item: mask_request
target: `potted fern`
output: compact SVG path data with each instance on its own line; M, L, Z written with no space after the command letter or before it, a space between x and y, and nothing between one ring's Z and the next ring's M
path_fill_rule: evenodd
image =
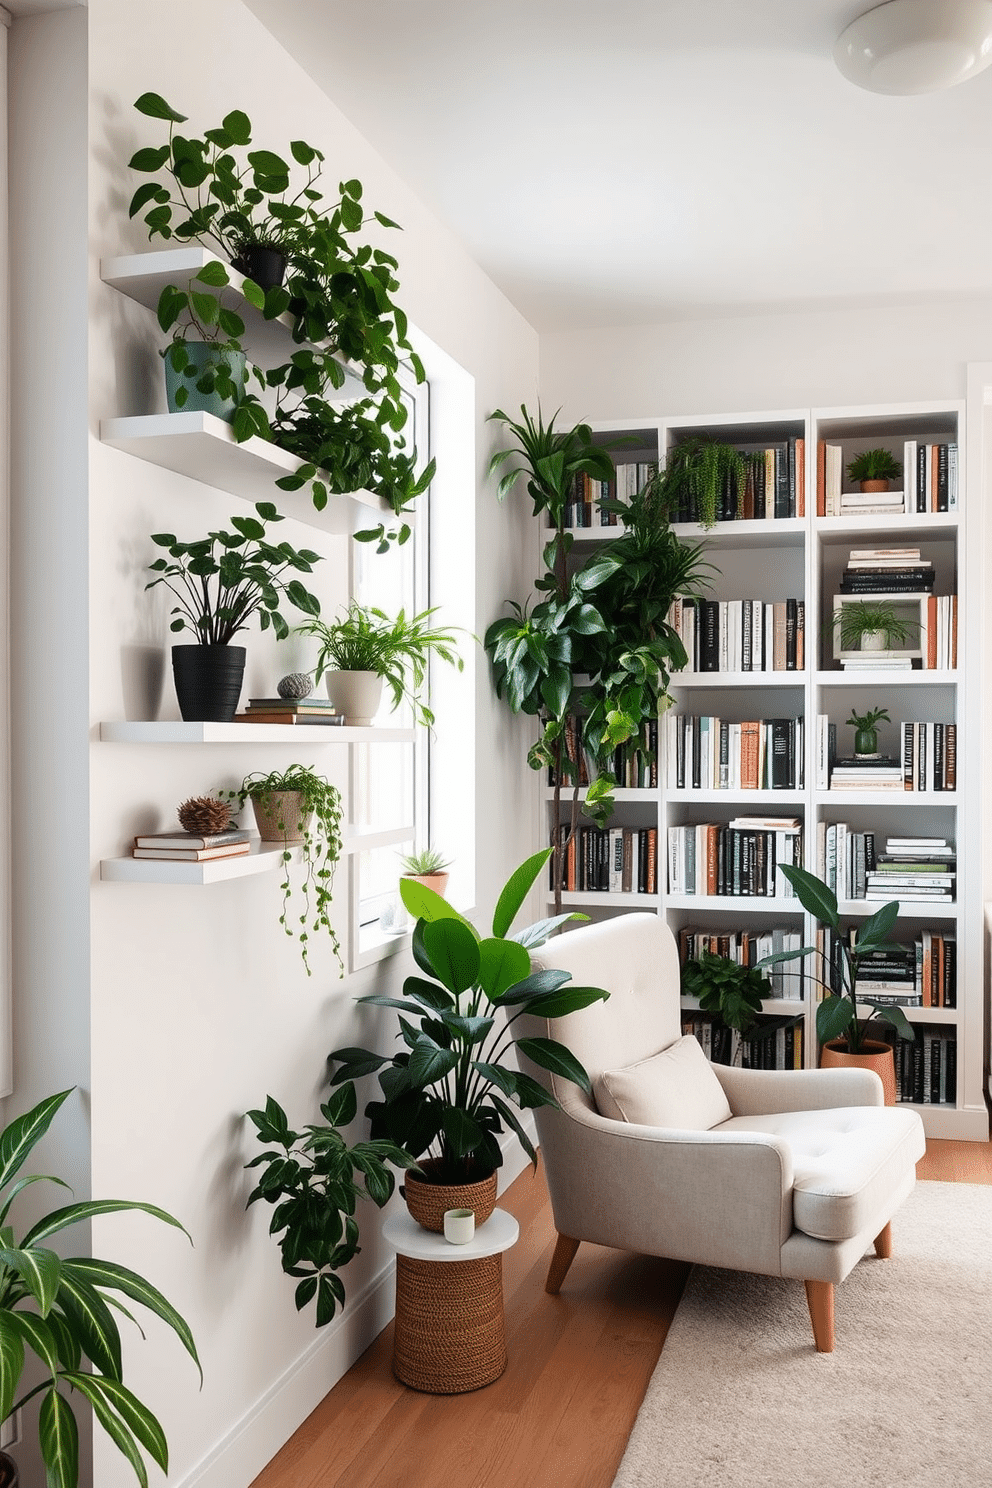
M902 464L885 448L874 448L861 452L847 466L847 475L852 484L858 484L862 492L874 492L887 491L890 479L897 479L902 473Z

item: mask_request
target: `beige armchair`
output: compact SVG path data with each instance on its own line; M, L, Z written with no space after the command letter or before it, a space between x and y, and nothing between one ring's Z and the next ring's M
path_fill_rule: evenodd
M834 1342L834 1290L873 1244L880 1258L891 1254L891 1218L915 1185L915 1164L925 1151L924 1129L916 1111L884 1106L881 1080L864 1070L754 1071L708 1064L696 1040L681 1037L679 959L672 931L654 914L632 913L562 934L533 957L534 968L567 969L576 984L607 987L611 998L557 1020L520 1019L514 1026L517 1036L549 1036L566 1043L593 1079L594 1100L569 1081L540 1071L521 1057L521 1065L553 1091L562 1108L535 1112L558 1238L545 1289L557 1295L581 1241L702 1264L804 1280L817 1350L830 1353Z

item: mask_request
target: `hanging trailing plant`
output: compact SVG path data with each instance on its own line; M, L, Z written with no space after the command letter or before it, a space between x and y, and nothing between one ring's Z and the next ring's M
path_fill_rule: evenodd
M745 487L755 459L728 444L695 436L678 442L669 452L664 470L655 478L664 489L666 505L677 520L699 522L702 527L709 529L715 526L725 490L732 492L737 518L742 517Z

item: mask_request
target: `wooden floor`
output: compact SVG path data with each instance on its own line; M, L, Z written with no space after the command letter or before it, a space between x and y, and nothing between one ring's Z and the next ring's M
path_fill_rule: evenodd
M499 1201L519 1219L520 1242L503 1257L509 1366L500 1380L479 1392L447 1398L419 1394L398 1384L391 1374L392 1326L387 1328L254 1482L253 1488L479 1488L610 1488L635 1417L681 1295L688 1269L682 1264L620 1254L590 1245L581 1246L559 1298L548 1297L543 1289L555 1238L544 1179L527 1170ZM921 1179L992 1184L992 1145L932 1140L917 1172Z

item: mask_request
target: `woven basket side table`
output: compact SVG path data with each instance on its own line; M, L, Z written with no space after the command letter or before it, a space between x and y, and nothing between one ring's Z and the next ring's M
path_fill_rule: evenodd
M502 1277L502 1252L516 1242L520 1230L514 1218L498 1208L467 1245L453 1245L437 1234L425 1230L405 1213L394 1214L384 1224L383 1236L397 1251L393 1372L402 1383L426 1393L445 1394L465 1393L492 1383L503 1373L506 1363Z

